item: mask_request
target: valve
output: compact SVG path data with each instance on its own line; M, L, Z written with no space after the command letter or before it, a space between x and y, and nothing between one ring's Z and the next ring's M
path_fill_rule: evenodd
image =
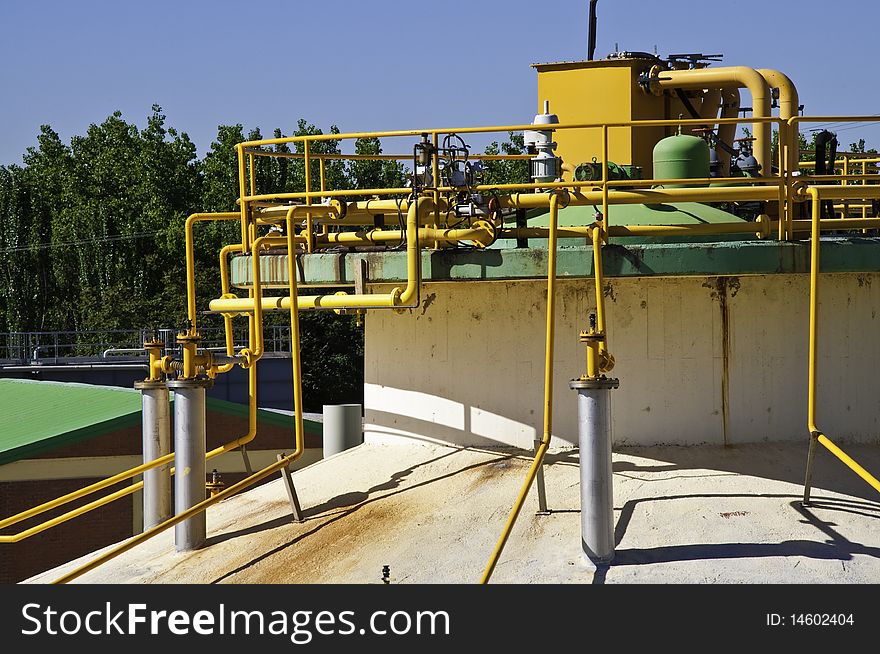
M210 480L206 482L205 488L208 492L210 497L214 497L225 489L226 485L222 480L221 476L217 469L214 469L210 474Z
M585 343L587 347L586 354L586 364L587 372L580 379L598 379L613 369L615 363L613 355L606 349L605 336L604 332L598 330L595 312L589 315L589 330L584 330L579 333L579 341Z

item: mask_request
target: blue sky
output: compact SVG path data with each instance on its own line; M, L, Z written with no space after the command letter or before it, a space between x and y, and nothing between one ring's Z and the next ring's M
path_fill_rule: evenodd
M0 108L0 164L18 162L26 147L34 144L41 123L51 124L66 140L119 109L126 119L142 126L153 102L162 105L170 125L189 134L203 154L221 123L242 123L247 127L260 126L265 133L278 125L288 134L301 116L325 129L335 123L344 131L483 125L528 122L537 109L536 76L530 63L585 58L588 3L584 0L445 0L441 3L394 0L300 2L275 0L146 2L5 0L0 7L0 79L4 93ZM597 57L619 48L623 50L723 53L725 64L780 69L795 81L808 114L878 114L880 107L875 40L880 10L873 0L827 2L751 0L695 3L690 0L600 0ZM880 128L840 131L844 147L850 135L863 133L871 144L880 144Z

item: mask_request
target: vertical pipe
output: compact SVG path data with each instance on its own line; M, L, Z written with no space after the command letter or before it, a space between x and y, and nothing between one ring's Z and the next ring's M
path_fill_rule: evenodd
M176 516L205 500L206 467L205 463L206 443L206 388L211 385L209 381L197 380L176 380L167 383L175 392L174 413L175 470L174 483L174 507ZM204 545L206 538L206 515L202 512L175 525L175 549L180 552L197 550Z
M597 329L604 336L606 336L606 325L604 291L604 275L602 259L602 251L604 236L602 226L598 224L593 228L591 237L592 239L594 278L597 322ZM601 349L605 349L605 340L603 340Z
M360 404L344 404L340 405L323 405L323 457L327 458L361 444L363 440L362 413Z
M169 393L164 381L144 380L133 385L142 392L142 444L143 462L147 463L170 454L171 448ZM143 529L147 530L172 517L170 462L164 465L143 472Z
M548 267L547 292L547 301L545 353L543 435L521 489L484 571L480 583L487 584L491 577L516 521L520 513L532 484L547 452L552 436L553 372L555 337L555 299L559 195L553 192L549 199Z
M609 155L608 128L607 124L602 125L602 218L602 228L607 231L609 225L608 214L609 209L608 200L608 159Z
M595 564L609 563L614 557L614 537L611 414L610 403L610 391L617 386L617 380L601 379L572 380L570 387L578 392L578 431L579 439L582 546L584 554Z
M310 165L310 155L309 140L303 140L304 149L305 189L307 194L311 192ZM313 251L313 244L314 238L312 228L312 213L306 213L306 222L307 252L310 253ZM306 205L312 205L312 197L307 195L305 202Z
M433 150L431 159L432 163L432 171L433 185L435 189L441 186L439 166L439 134L435 131L432 135L432 142ZM434 208L434 221L432 226L436 231L441 223L445 223L445 220L441 221L439 205L440 195L438 191L434 190L433 194ZM440 245L439 241L434 241L432 247L435 250L439 249Z
M247 202L243 199L247 195L246 188L246 171L243 145L239 144L237 146L239 185L240 202L242 251L244 254L248 254L250 244L249 240L248 209Z
M815 445L820 433L816 425L817 348L818 330L818 294L819 250L821 202L819 191L814 187L809 187L807 191L811 200L812 221L811 238L810 296L809 319L808 399L808 428L810 432L810 440L804 486L803 502L808 505L810 497L812 472L813 465Z

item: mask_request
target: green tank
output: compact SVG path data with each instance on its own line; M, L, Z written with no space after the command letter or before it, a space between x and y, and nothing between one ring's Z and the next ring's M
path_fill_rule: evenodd
M710 169L709 165L710 153L707 143L699 137L681 134L679 130L678 134L660 140L653 149L653 178L658 179L675 179L708 178ZM663 184L671 188L693 185L683 184Z

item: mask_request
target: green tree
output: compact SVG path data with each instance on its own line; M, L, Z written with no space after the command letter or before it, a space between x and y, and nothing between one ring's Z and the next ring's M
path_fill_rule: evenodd
M529 162L525 160L494 160L485 162L484 173L484 184L523 183L530 183ZM485 154L494 155L519 155L525 153L524 139L521 133L509 132L509 140L501 143L494 141L486 147Z

